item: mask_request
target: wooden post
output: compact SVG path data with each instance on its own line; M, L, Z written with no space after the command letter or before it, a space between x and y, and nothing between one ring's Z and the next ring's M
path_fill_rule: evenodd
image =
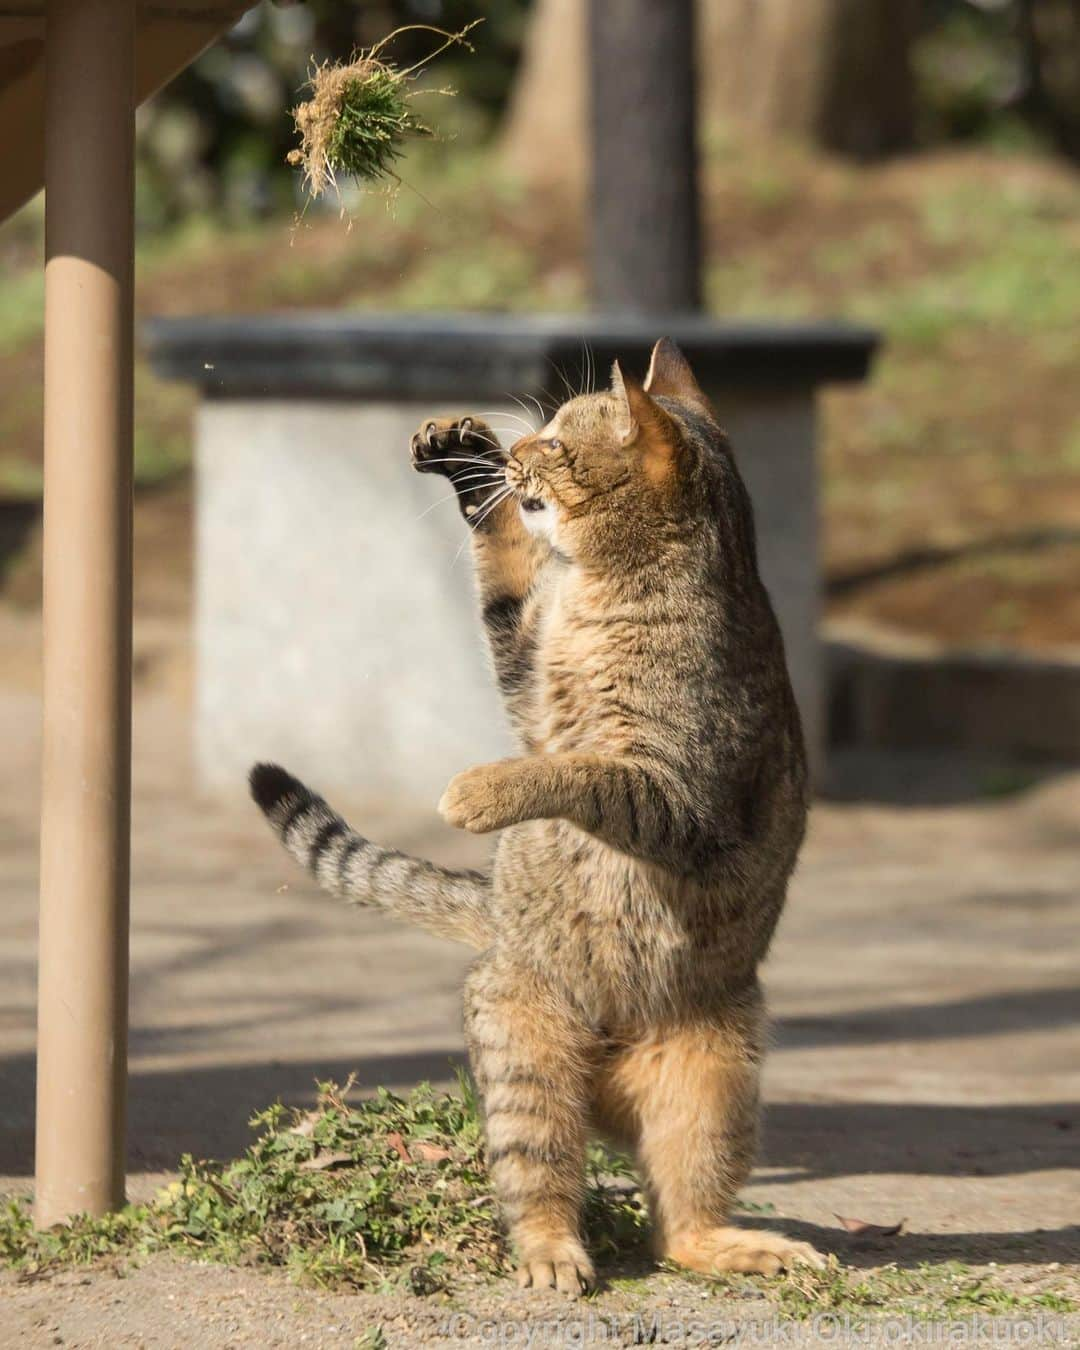
M699 202L695 107L693 0L589 0L588 42L590 117L592 142L591 271L594 303L601 308L642 312L668 312L698 309L701 303Z
M46 45L46 242L44 596L44 701L37 1090L36 1223L43 1228L84 1210L98 1215L124 1202L125 1154L130 774L134 0L48 0Z

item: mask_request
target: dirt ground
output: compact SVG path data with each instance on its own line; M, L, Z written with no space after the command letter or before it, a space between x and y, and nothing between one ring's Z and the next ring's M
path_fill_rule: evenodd
M1080 1002L1080 774L1046 772L1022 795L997 797L998 767L969 761L847 756L835 760L766 975L775 1021L775 1047L767 1064L765 1149L745 1199L776 1210L765 1219L862 1268L955 1260L992 1269L1008 1289L1080 1292ZM167 496L140 502L133 889L130 1192L140 1198L161 1182L182 1151L221 1157L243 1147L249 1115L277 1097L295 1104L313 1099L313 1080L358 1071L366 1085L446 1079L461 1054L458 991L466 958L458 949L316 896L275 846L238 786L227 801L202 801L190 786L187 728L190 676L183 504ZM528 1321L538 1345L588 1339L589 1318L611 1317L616 1344L649 1337L686 1343L691 1319L732 1340L761 1322L762 1302L726 1297L662 1272L604 1292L582 1308L500 1287L459 1288L451 1299L329 1294L288 1284L284 1276L156 1259L137 1271L78 1271L31 1283L0 1277L0 1346L171 1347L378 1345L377 1326L389 1345L527 1343ZM39 618L31 607L1 606L0 773L0 1194L28 1190L32 1176ZM475 858L485 845L442 829L429 802L407 819L367 809L357 821L385 840L448 860ZM905 1219L903 1236L861 1244L842 1231L837 1214L885 1224Z

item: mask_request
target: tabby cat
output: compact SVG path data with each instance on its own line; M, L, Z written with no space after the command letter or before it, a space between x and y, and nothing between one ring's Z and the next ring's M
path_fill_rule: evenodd
M656 345L644 385L614 366L611 390L574 397L506 454L479 418L428 420L411 440L413 466L449 478L469 525L483 616L495 671L521 746L517 757L468 769L452 779L438 808L450 824L476 832L501 831L491 874L449 871L377 846L353 831L325 802L277 766L259 765L251 773L252 793L293 856L327 889L480 949L465 986L465 1029L472 1069L484 1102L488 1164L518 1258L521 1285L580 1293L594 1278L581 1233L584 1147L593 1131L633 1150L641 1166L660 1255L697 1271L777 1272L799 1262L822 1265L814 1248L777 1234L730 1225L731 1206L754 1161L765 1028L757 969L769 945L805 829L807 779L800 725L775 616L758 573L750 503L724 434L681 352L666 338Z

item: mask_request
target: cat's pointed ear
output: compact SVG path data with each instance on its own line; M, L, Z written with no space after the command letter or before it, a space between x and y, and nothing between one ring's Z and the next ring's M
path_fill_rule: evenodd
M612 391L625 408L625 422L621 438L625 446L631 444L641 432L665 429L670 420L664 412L649 395L642 383L633 375L623 371L617 359L612 366Z
M700 408L711 413L711 406L707 397L698 384L687 360L676 344L670 338L664 337L657 341L653 349L649 369L644 382L644 390L654 396L668 397Z
M623 446L640 445L647 465L658 477L664 476L674 460L680 445L679 433L671 418L655 401L637 378L623 371L617 360L612 369L612 390L625 408L625 421L621 436Z

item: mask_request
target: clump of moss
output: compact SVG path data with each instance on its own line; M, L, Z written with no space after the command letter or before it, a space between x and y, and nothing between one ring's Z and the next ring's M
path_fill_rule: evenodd
M344 177L371 184L397 178L394 167L410 138L429 137L433 131L415 112L411 103L418 92L411 85L417 71L447 46L457 42L468 47L465 36L478 21L453 34L431 29L446 39L433 55L404 71L381 58L381 52L397 33L345 64L326 62L315 67L309 80L310 98L292 110L301 145L289 153L287 162L302 169L310 197L318 197Z

